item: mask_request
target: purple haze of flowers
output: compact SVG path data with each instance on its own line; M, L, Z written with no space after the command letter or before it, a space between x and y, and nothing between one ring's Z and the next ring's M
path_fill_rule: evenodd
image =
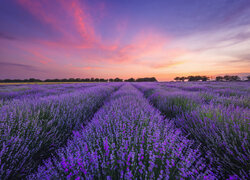
M247 108L250 108L250 92L249 83L247 82L232 82L228 83L220 82L204 82L200 83L194 82L190 82L186 83L163 83L161 84L163 87L188 91L200 93L200 95L204 101L206 103L210 101L217 104L222 104L226 106L230 105L239 106Z
M249 179L250 174L249 169L250 165L249 122L250 93L249 83L245 83L191 82L187 83L133 83L143 94L129 84L123 86L108 99L103 107L99 109L110 94L120 87L123 83L106 83L47 85L0 86L0 179L16 179L25 178L28 174L33 173L41 162L49 157L39 169L37 173L30 175L30 179L122 179L216 179L214 173L218 178L239 179ZM72 138L64 148L58 149L64 145L72 134ZM159 111L151 106L143 96L144 95ZM159 112L172 119L167 121ZM199 150L194 147L201 144ZM191 141L182 135L187 135ZM92 121L88 122L94 114Z
M81 85L71 85L70 89L78 86L79 90L75 89L71 93L52 95L47 97L33 98L26 98L16 101L12 101L0 108L0 160L0 179L20 178L25 176L35 170L42 161L50 156L53 152L66 143L73 130L77 130L89 120L104 102L105 99L116 89L121 85L119 84L113 84L109 85L105 84L100 84L100 85L84 89L83 91Z
M43 97L54 95L64 94L69 93L74 91L78 91L86 89L86 88L95 86L100 84L94 83L82 83L80 84L74 84L46 85L11 85L6 87L4 86L0 86L0 100L4 102L4 104L7 104L13 100L25 100L33 98L33 99L37 99Z
M203 144L205 150L210 151L216 156L215 166L221 166L223 170L222 171L222 176L226 176L231 174L235 174L244 179L249 179L250 177L249 167L250 167L250 123L250 116L249 109L243 109L239 107L230 106L226 107L219 105L215 105L211 104L209 105L204 105L191 112L187 114L182 115L175 120L177 126L181 127L183 131L187 133L199 142Z
M105 104L94 116L90 123L72 137L65 148L60 149L57 153L57 157L45 161L44 165L39 167L38 172L28 177L31 179L66 179L69 175L73 179L81 177L80 179L132 179L136 178L141 179L182 179L186 178L193 179L201 179L207 177L211 179L215 179L213 174L210 169L210 165L205 163L204 159L200 157L201 154L198 149L193 149L193 142L184 137L179 130L175 128L172 122L165 119L161 116L159 111L152 107L138 90L127 83L111 96L110 101Z
M141 83L143 84L135 84L136 87L143 91L145 95L150 101L157 108L168 117L172 118L177 126L181 128L183 132L198 143L201 143L205 155L209 150L214 158L213 164L214 170L218 169L221 178L230 177L246 179L250 179L250 133L250 121L249 96L244 92L249 92L249 83L238 83L236 87L242 87L238 91L229 84L221 83L212 84L208 83L204 83L197 84L201 90L200 93L191 89L196 87L187 83L173 83L153 84ZM225 91L218 88L228 89L230 93L232 91L236 94L231 94L232 97L228 97L225 93L219 94L217 93ZM203 85L205 87L209 85L212 92L202 92L207 88L202 88ZM183 89L187 90L189 91L183 91Z

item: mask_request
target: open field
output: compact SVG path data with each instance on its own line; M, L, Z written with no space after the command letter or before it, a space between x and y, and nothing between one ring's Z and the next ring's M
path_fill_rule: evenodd
M116 83L94 83L24 84L0 86L0 179L135 179L250 179L250 153L250 82L178 82L132 83L118 82Z

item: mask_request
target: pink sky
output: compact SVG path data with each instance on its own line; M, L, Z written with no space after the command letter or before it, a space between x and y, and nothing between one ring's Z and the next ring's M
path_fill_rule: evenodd
M204 2L193 0L193 7L181 0L175 3L168 1L151 2L139 1L131 2L103 1L57 0L53 1L45 0L36 1L30 0L16 0L12 2L2 1L0 5L4 9L0 14L0 78L38 78L42 79L51 78L68 78L72 77L87 78L106 78L155 77L159 80L172 80L175 76L198 75L206 75L211 76L219 74L250 73L250 15L250 10L248 1L241 0L230 4L220 1L213 0L208 4Z

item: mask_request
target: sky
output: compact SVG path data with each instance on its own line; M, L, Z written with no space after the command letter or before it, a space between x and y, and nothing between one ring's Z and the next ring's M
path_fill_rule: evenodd
M123 0L31 0L0 0L0 79L8 78L13 79L37 78L41 79L54 78L106 78L155 77L161 81L171 80L177 76L202 75L215 76L219 74L245 74L250 73L250 0Z

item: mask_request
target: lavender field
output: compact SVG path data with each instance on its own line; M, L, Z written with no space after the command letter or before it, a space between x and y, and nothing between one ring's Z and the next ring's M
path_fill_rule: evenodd
M0 86L0 179L72 179L76 180L85 179L232 179L250 179L250 82L169 82L139 83L117 82L115 83L87 83L44 85L6 85Z

